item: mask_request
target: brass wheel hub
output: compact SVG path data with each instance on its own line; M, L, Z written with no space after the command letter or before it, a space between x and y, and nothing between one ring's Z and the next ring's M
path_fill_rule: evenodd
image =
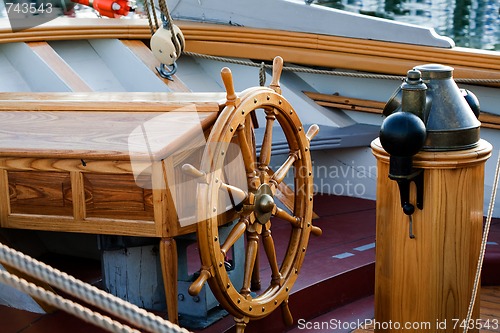
M262 184L258 189L255 195L255 209L254 211L256 219L260 224L266 224L269 220L272 214L275 204L272 191L268 184Z

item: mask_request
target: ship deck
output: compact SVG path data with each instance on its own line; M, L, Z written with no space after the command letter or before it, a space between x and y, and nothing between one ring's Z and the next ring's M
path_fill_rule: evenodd
M373 318L373 306L375 247L375 201L327 195L317 195L315 199L315 212L320 216L314 223L324 231L321 237L311 237L305 260L289 301L290 307L296 326L289 328L284 327L279 310L260 321L251 322L246 329L246 333L255 332L349 332L353 329L344 329L308 330L298 323L343 322L361 322ZM59 311L48 314L37 314L6 307L0 305L0 325L2 333L60 333L70 331L74 333L87 332L100 333L104 331L92 325ZM481 301L481 318L500 318L500 220L493 220L488 241L486 259L483 267ZM77 262L48 257L47 262L87 281L99 284L100 276L100 262L89 261ZM205 329L195 331L200 333L229 332L233 331L233 320L228 316ZM272 230L276 243L280 245L279 230ZM261 266L261 277L267 276L268 267ZM500 332L500 328L491 328L481 332ZM368 328L356 332L371 332Z

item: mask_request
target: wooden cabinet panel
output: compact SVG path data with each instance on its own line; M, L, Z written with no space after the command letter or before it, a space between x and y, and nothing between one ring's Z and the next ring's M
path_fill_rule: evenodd
M69 216L73 215L73 206L71 198L71 185L70 174L66 172L48 172L19 171L15 172L8 172L9 193L11 213L28 214L58 215Z
M153 210L152 193L151 189L142 188L137 185L132 174L98 174L86 173L84 176L84 184L86 196L89 195L89 198L86 197L86 217L106 218L127 219L153 220Z

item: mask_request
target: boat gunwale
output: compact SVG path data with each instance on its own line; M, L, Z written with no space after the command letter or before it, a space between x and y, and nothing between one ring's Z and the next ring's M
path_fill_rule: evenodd
M186 21L175 21L183 32L186 42L186 51L225 57L266 60L270 61L277 55L281 55L288 62L311 66L321 66L333 68L341 68L378 73L405 75L408 68L424 63L441 63L455 68L455 78L492 79L500 79L500 52L494 51L470 49L459 47L445 48L353 38L298 32L264 29ZM110 38L147 40L152 36L146 19L123 20L119 19L82 19L58 18L43 25L15 33L9 32L10 29L0 25L0 43L65 40L72 39L103 39ZM498 82L486 85L498 87Z

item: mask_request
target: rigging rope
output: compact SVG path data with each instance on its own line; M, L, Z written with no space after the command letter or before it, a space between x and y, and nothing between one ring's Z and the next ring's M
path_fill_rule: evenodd
M150 30L152 36L154 34L156 29L155 28L153 25L152 18L150 11L149 5L147 0L145 1L144 2L144 9L146 13ZM154 9L155 8L151 9L154 10Z
M152 35L154 34L159 27L154 0L144 0L144 9L147 16L149 26L151 34Z
M263 62L262 61L259 67L259 85L261 86L265 86L266 80L265 63Z
M485 226L483 232L481 247L475 276L474 281L471 298L468 309L465 323L463 332L467 333L469 329L469 323L471 319L476 299L480 285L480 280L483 263L486 250L487 240L489 233L492 218L493 214L500 175L500 151L499 151L495 173L492 191L489 205L487 215Z
M348 72L329 70L324 70L302 67L284 66L282 71L288 71L301 73L305 73L327 75L343 76L347 77L376 79L395 80L403 81L406 77L404 76L381 74L375 74L352 72ZM189 56L210 60L219 61L240 65L255 67L261 67L263 66L267 69L272 69L272 65L265 64L265 65L246 60L240 60L232 58L228 58L190 52L182 52ZM457 83L480 84L495 84L500 83L500 79L482 79L460 78L453 78Z
M340 76L383 79L402 80L406 77L403 76L399 76L372 74L368 74L349 72L341 72L329 70L321 70L302 67L283 66L283 71L300 72L305 73L320 74L335 75ZM221 61L234 64L255 67L264 67L267 69L272 69L272 65L266 64L255 63L250 61L208 55L191 52L182 52L186 55L200 58L210 60Z
M154 0L150 0L151 8L151 12L154 20L155 26L155 32L159 27L158 18L157 18L155 6Z
M160 10L163 16L161 17L166 21L164 22L169 29L171 33L172 36L175 36L174 26L172 20L167 4L165 0L158 0L159 4Z
M151 35L153 35L159 28L159 24L157 16L156 11L154 0L144 0L144 7L150 29ZM168 27L172 35L175 36L175 33L173 25L173 21L169 10L167 4L165 0L158 0L159 9L162 16L161 17L165 27ZM154 19L154 24L152 23Z
M174 324L139 307L121 299L71 276L9 247L0 242L0 262L4 263L22 272L45 282L58 288L72 296L80 299L91 305L108 312L121 319L134 323L135 326L145 330L157 333L189 333L186 329L181 328ZM43 298L48 295L39 295L41 299L51 304L52 300ZM61 310L68 311L74 311L66 307ZM69 303L58 303L64 305Z

